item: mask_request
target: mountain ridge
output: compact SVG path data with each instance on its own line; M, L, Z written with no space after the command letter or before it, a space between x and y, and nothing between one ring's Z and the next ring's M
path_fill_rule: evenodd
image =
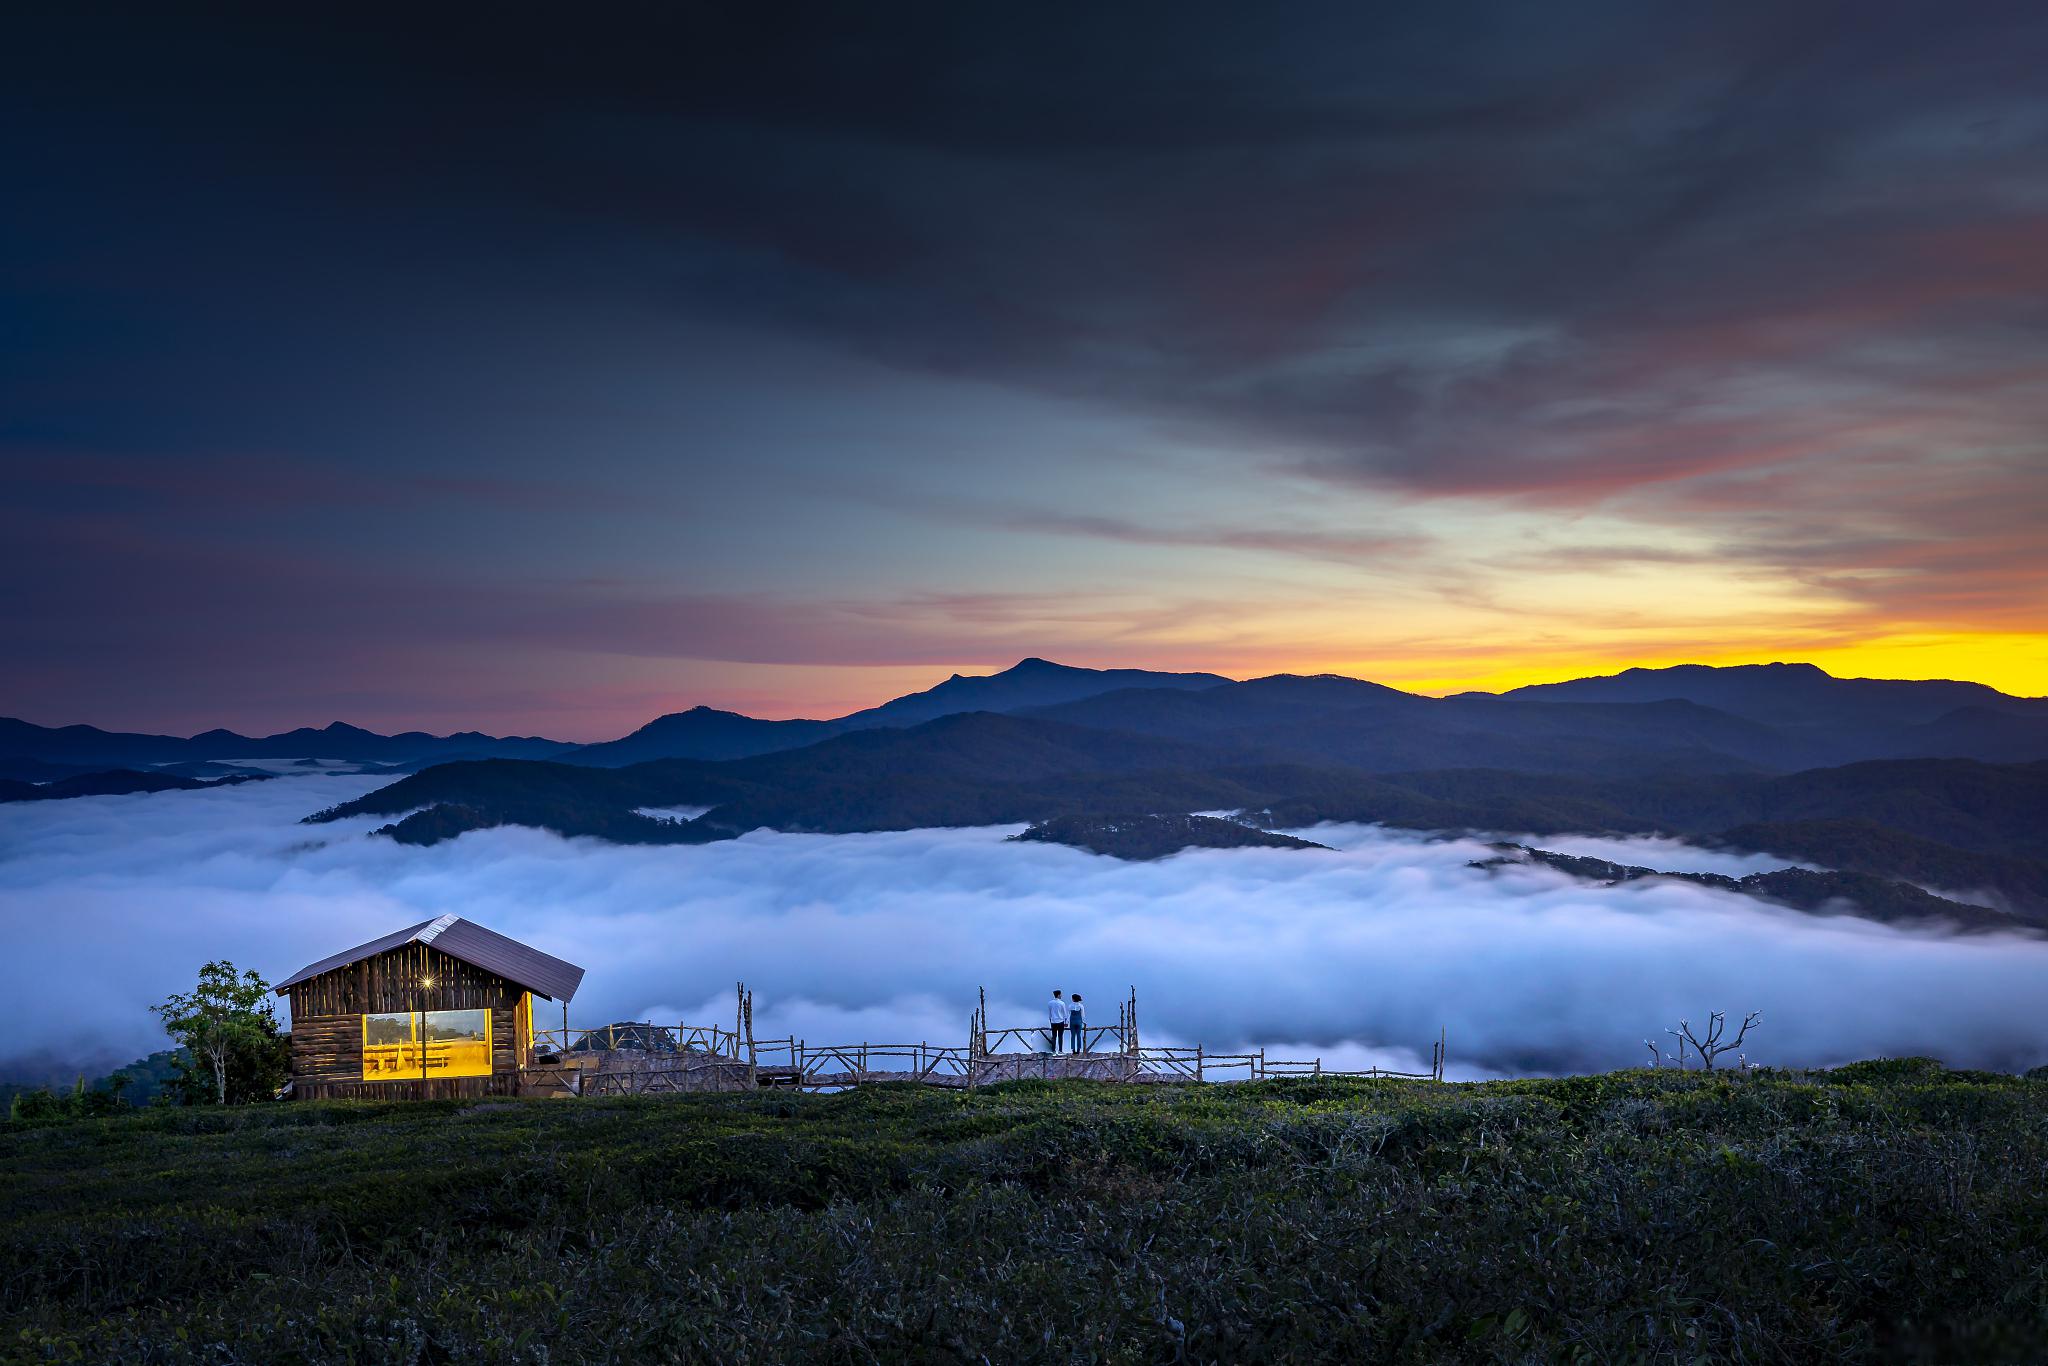
M1343 764L1379 772L1474 767L1593 773L1630 767L1701 773L1801 769L1885 758L1954 757L2006 763L2048 757L2048 699L2017 697L1959 680L1839 679L1810 664L1646 667L1505 691L1432 697L1342 675L1273 675L1236 682L1217 674L1075 668L1034 656L990 675L954 675L931 688L836 718L771 720L700 706L658 717L619 739L580 745L532 736L493 737L470 729L439 737L415 730L387 736L339 721L256 738L217 728L188 738L105 731L85 724L51 728L0 717L0 767L9 778L31 781L85 772L302 757L411 769L468 759L516 758L615 768L667 757L721 761L791 751L861 730L898 729L946 716L988 711L1201 743L1257 759Z
M566 762L612 767L661 758L734 759L798 748L842 734L864 729L905 727L951 715L980 711L1009 712L1084 698L1103 691L1138 686L1165 691L1198 690L1231 682L1214 674L1181 674L1132 669L1094 670L1062 665L1034 656L995 674L974 676L955 674L935 686L833 719L764 720L701 706L659 717L621 739L584 746L562 756Z
M385 764L445 761L467 755L479 757L542 758L571 746L539 737L493 737L470 730L440 737L414 730L387 736L338 721L321 728L304 727L257 738L217 727L188 738L106 730L83 724L47 728L15 718L0 717L0 757L49 763L100 766L100 771L144 765L242 759L293 759L304 757Z

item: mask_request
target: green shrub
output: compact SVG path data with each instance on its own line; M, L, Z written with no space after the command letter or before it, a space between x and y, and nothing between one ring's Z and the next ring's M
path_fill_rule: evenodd
M1017 1083L966 1094L894 1084L831 1096L731 1095L506 1103L332 1103L128 1112L109 1118L18 1119L0 1128L1 1359L191 1362L1070 1361L2040 1360L2048 1350L2048 1269L2037 1248L2048 1219L2048 1087L1885 1059L1815 1075L1645 1072L1461 1086L1303 1078L1249 1087Z
M1926 1057L1868 1059L1832 1069L1826 1075L1832 1080L1848 1083L1876 1083L1910 1081L1939 1081L1946 1070L1938 1059Z
M88 1087L82 1075L76 1081L72 1091L60 1093L47 1088L17 1092L10 1101L9 1116L11 1120L26 1122L119 1114L130 1107L124 1095L131 1079L123 1073L116 1073L107 1078L104 1086Z

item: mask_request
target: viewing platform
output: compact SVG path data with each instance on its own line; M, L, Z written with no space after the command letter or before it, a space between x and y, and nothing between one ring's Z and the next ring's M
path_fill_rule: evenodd
M1280 1059L1259 1051L1216 1052L1201 1045L1150 1045L1141 1040L1135 988L1117 1006L1115 1023L1076 1026L1057 1041L1049 1024L991 1028L984 990L968 1018L965 1043L903 1042L811 1043L802 1037L759 1038L753 1028L753 993L737 982L733 1026L633 1022L578 1029L568 1023L568 1003L582 983L584 969L451 913L401 929L307 965L273 988L291 999L291 1096L309 1099L410 1097L456 1099L503 1095L613 1095L773 1089L832 1091L885 1082L966 1089L1007 1081L1082 1079L1125 1084L1258 1081L1293 1075L1443 1080L1445 1039L1433 1043L1428 1072L1329 1068L1320 1058ZM560 1028L541 1025L538 1001L560 1003Z
M888 1082L966 1089L1008 1081L1081 1079L1125 1084L1246 1082L1304 1075L1443 1081L1446 1043L1442 1036L1431 1045L1429 1071L1410 1072L1380 1068L1346 1069L1326 1066L1321 1058L1281 1059L1260 1051L1215 1052L1201 1046L1151 1045L1141 1042L1134 991L1119 1005L1116 1023L1083 1026L1080 1051L1052 1050L1046 1026L989 1028L984 997L970 1017L965 1044L865 1042L817 1045L798 1037L758 1038L752 1033L752 992L739 986L734 1027L623 1023L588 1029L535 1027L530 1062L520 1068L520 1094L594 1096L782 1089L825 1092Z

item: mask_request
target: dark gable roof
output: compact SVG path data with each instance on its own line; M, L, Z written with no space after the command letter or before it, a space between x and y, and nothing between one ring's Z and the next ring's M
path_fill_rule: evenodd
M542 997L567 1003L580 985L585 970L458 916L447 915L403 929L309 965L276 984L274 990L281 995L292 986L322 974L414 942L425 943L468 964L504 978Z

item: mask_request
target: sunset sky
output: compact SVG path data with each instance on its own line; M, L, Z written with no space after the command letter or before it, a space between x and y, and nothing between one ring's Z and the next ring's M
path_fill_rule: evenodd
M1080 665L1349 673L1416 690L1490 689L1648 664L1806 659L1842 675L1969 678L2032 696L2048 687L2048 6L1650 5L710 7L541 8L45 6L11 15L0 51L0 715L122 729L258 731L329 722L603 738L699 702L768 716L829 715L1032 654Z

